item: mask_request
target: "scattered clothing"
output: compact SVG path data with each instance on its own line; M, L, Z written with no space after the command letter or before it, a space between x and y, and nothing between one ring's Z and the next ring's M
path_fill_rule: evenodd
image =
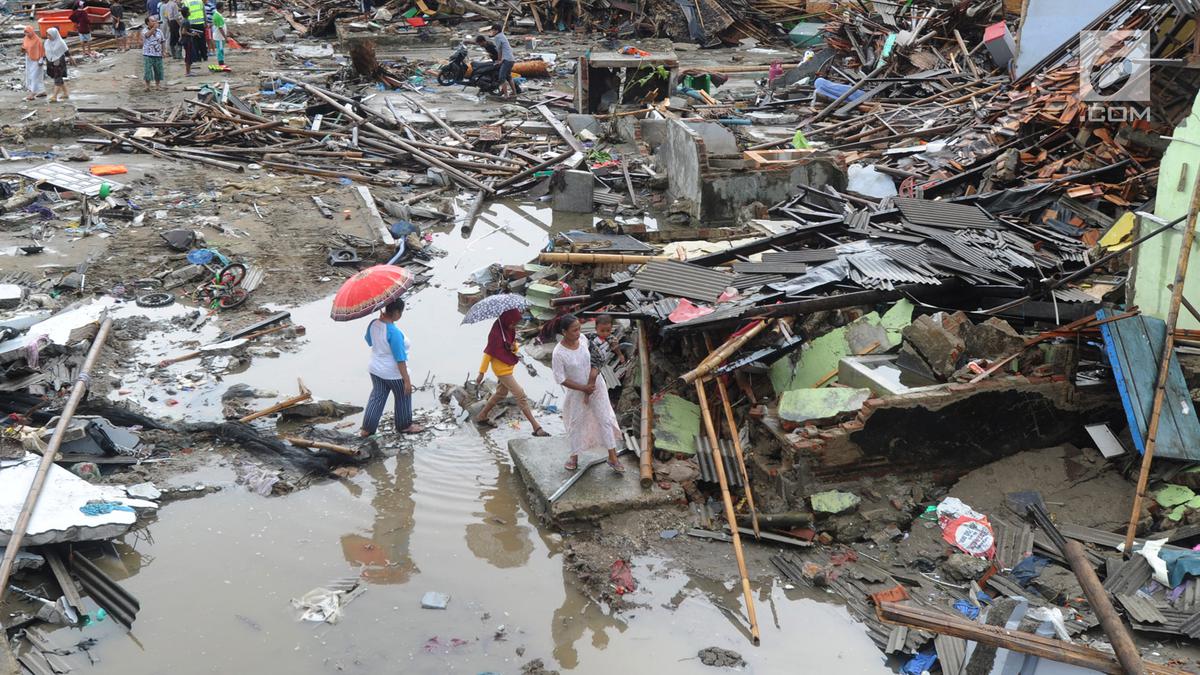
M133 508L117 502L97 501L92 501L80 507L80 511L86 515L91 516L105 515L117 511L121 511L134 512Z

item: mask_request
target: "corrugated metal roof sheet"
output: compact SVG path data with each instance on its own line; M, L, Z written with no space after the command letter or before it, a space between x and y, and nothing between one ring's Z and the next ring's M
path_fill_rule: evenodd
M712 303L731 285L734 279L733 275L692 264L675 261L651 261L646 264L634 275L632 285L636 289L659 292L664 294Z
M911 198L896 197L893 202L906 220L914 224L945 228L979 228L988 229L1000 227L998 223L978 207L939 201L926 200Z
M1181 624L1179 629L1181 633L1191 638L1196 639L1200 638L1200 612L1192 616Z
M1121 594L1116 596L1121 605L1133 620L1142 623L1166 624L1167 620L1153 600L1145 595L1136 592L1131 594Z
M774 274L738 274L731 285L741 291L751 288L787 282L789 278L782 275Z
M889 257L880 252L873 250L846 256L847 261L851 267L867 277L873 279L902 283L931 284L935 285L941 283L938 279L931 276L920 274L894 261Z
M743 262L739 261L732 264L733 270L739 274L751 274L760 275L765 274L798 275L808 272L808 265L800 262L780 262L776 261L762 262Z
M967 640L939 634L935 637L934 642L943 675L962 675L965 665Z
M706 435L696 436L696 456L700 469L701 479L711 483L719 483L710 443ZM731 440L722 438L719 442L723 459L725 477L729 486L742 486L742 479Z
M1017 526L999 518L991 517L990 521L995 532L996 548L995 560L1001 569L1012 569L1023 559L1031 554L1033 549L1033 532L1028 522L1020 522Z
M839 255L835 249L805 249L790 251L763 252L762 257L763 262L794 262L815 263L828 262L836 259Z
M1136 556L1126 561L1110 561L1110 567L1115 566L1115 570L1109 574L1104 583L1104 588L1110 593L1117 596L1124 595L1130 595L1148 584L1152 578L1152 569L1144 557Z

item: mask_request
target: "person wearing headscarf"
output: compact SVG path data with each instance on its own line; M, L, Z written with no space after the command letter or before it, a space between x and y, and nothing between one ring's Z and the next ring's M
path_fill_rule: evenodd
M22 47L25 57L25 85L28 93L24 100L30 101L44 94L45 59L46 55L44 42L32 26L25 26Z
M475 418L475 422L482 426L496 426L489 419L490 414L496 405L511 393L515 399L521 411L533 427L533 436L544 437L550 435L540 425L534 415L523 389L514 376L515 366L518 362L515 328L522 318L520 309L509 309L500 315L492 325L484 351L483 357L475 383L477 387L482 383L489 365L499 384L495 391Z
M47 33L47 38L44 43L47 74L54 80L54 88L48 100L52 102L69 99L69 94L65 82L68 74L67 65L69 60L72 65L76 64L70 54L66 43L62 38L57 28L50 28Z

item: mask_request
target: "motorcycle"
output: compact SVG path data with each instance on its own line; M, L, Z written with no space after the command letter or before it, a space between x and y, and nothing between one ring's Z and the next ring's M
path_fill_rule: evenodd
M447 86L458 84L462 84L479 88L482 93L495 93L500 85L499 73L500 63L488 61L478 61L467 63L467 49L465 45L459 45L452 54L448 63L439 70L437 80L440 85Z

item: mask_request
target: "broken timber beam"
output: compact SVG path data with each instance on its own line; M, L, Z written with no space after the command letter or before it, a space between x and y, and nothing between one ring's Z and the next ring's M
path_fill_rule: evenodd
M1006 629L1002 627L979 624L962 617L924 608L893 602L881 602L877 609L879 618L886 623L921 629L944 635L966 639L983 645L1002 648L1050 660L1088 668L1111 675L1123 675L1124 671L1114 655L1079 644L1074 644L1051 638ZM1186 671L1170 666L1143 662L1146 675L1184 675Z
M366 218L369 231L378 235L385 245L394 246L396 242L379 211L374 198L367 186L357 186L356 192L366 211Z

